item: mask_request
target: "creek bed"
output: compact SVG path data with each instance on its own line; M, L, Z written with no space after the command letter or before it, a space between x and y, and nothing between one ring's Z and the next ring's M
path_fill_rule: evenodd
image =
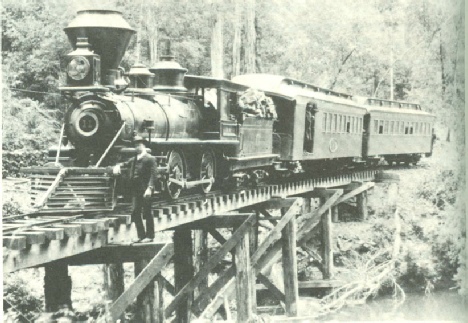
M447 321L468 322L468 299L461 296L454 291L439 291L431 294L427 296L423 293L416 293L406 294L406 300L399 304L390 297L380 297L369 301L365 304L351 307L345 307L338 312L318 318L322 321L332 320L343 321L401 321L405 320L416 321Z

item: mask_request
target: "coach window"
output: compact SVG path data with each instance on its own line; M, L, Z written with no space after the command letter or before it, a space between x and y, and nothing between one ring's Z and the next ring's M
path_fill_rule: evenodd
M377 133L382 134L384 133L384 122L383 120L379 120L379 132Z
M342 133L342 115L339 115L338 118L338 132L341 133Z
M389 122L390 121L385 121L384 128L384 134L388 134Z
M333 115L330 113L329 112L327 126L327 130L328 132L332 132L332 127Z
M401 122L397 121L395 123L395 134L399 134L400 130L400 123Z
M325 132L326 132L327 115L327 114L328 113L323 113L322 119L323 117L322 131Z
M392 121L390 123L390 134L394 134L394 123L396 122Z
M350 133L351 129L351 117L349 116L347 116L346 127L346 133Z
M333 131L335 124L334 119L334 115L332 114L330 116L331 118L330 119L331 123L330 128L330 132L333 133Z
M374 131L373 131L376 135L378 132L378 120L374 120Z
M415 122L415 127L414 131L417 136L419 133L419 129L418 125L419 127L419 122Z

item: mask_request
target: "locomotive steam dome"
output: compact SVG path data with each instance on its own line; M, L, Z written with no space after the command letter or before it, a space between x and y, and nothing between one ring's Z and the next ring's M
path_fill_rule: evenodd
M104 85L114 86L114 81L118 76L118 68L132 35L136 32L123 17L121 12L112 10L84 10L78 11L77 15L64 30L72 46L76 51L78 38L86 37L91 45L93 52L100 55L101 61L102 79Z
M165 47L165 55L160 55L160 61L153 67L149 69L155 75L154 82L155 86L153 88L154 91L183 92L186 92L187 90L184 85L184 77L187 69L181 67L180 64L175 61L173 55L171 55L170 42L169 40L166 40Z

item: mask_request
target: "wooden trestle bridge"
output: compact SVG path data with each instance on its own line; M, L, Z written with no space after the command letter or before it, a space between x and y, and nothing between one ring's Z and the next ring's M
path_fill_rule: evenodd
M43 266L45 270L44 284L45 312L54 312L65 304L71 308L71 279L68 274L68 266L91 264L106 264L108 293L111 302L108 306L105 321L114 322L122 316L126 308L136 299L141 322L161 322L172 319L176 322L189 322L193 317L210 319L231 295L236 297L238 322L254 322L256 315L256 281L265 286L272 296L284 303L287 316L298 316L299 283L297 276L296 247L304 244L318 232L322 234L322 265L323 281L308 283L320 287L332 285L333 271L332 222L339 220L338 205L350 199L355 199L361 220L367 218L367 191L375 185L375 180L385 174L373 169L352 171L344 174L293 181L287 183L246 189L232 193L208 195L196 201L183 201L169 205L156 205L153 212L157 231L173 230L173 241L144 244L129 244L136 233L129 214L106 213L83 216L79 214L10 219L3 222L3 272L11 272L31 267ZM219 274L214 282L208 285L208 276L229 252L234 256L232 265ZM267 273L281 258L285 286L277 286L268 278ZM124 289L122 264L126 262L135 262L135 281ZM214 254L208 257L207 233L221 245ZM160 272L172 261L174 270L174 282L169 282ZM267 220L271 229L261 241L258 235L258 224ZM219 232L219 228L232 228L232 235L227 239ZM173 295L172 299L163 301L163 289ZM276 216L272 210L282 210Z

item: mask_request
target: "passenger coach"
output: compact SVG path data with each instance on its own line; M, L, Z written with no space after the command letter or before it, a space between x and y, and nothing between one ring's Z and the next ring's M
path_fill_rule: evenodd
M363 147L363 154L365 158L383 158L389 163L412 163L416 164L420 159L422 155L430 156L432 154L433 138L433 129L435 118L433 114L422 111L420 105L416 104L377 99L367 99L368 109L368 114L365 121L368 130L366 134L367 138Z
M300 161L303 167L322 168L326 166L326 161L333 160L332 167L338 167L362 160L363 132L364 118L367 112L366 108L354 102L351 95L325 89L280 76L263 74L237 76L232 81L251 87L256 87L269 93L278 93L290 98L288 104L276 104L278 120L275 130L274 148L276 152L280 154L280 159L285 162Z

